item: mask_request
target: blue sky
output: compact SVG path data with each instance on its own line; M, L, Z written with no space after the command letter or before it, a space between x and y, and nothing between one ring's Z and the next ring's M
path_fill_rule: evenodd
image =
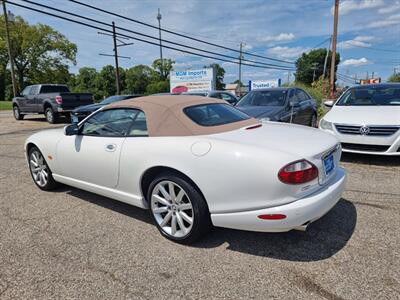
M291 61L326 40L320 47L327 47L333 21L333 0L162 0L80 0L86 3L149 23L157 25L157 8L161 9L163 27L215 43L238 49L240 42L244 42L246 51ZM341 55L340 73L365 78L367 71L385 79L392 73L395 66L400 72L400 0L342 0L339 9L338 50ZM95 30L10 5L7 8L17 15L21 15L31 24L39 22L53 26L78 46L77 65L70 68L75 73L80 67L91 66L98 69L107 64L113 64L113 57L98 56L99 53L112 53L112 42L111 37L100 35ZM157 31L119 18L100 13L65 0L43 0L37 2L67 10L110 23L114 20L117 25L154 36L159 36ZM159 47L134 41L134 45L121 48L120 55L128 56L132 59L120 59L121 67L129 67L138 64L149 64L159 56ZM217 61L164 49L164 57L176 60L175 70L200 68L205 65ZM287 79L287 71L263 69L243 66L243 81L282 78L285 83ZM163 38L234 56L238 54L163 33ZM228 83L238 79L238 66L234 64L219 62L226 69L225 82Z

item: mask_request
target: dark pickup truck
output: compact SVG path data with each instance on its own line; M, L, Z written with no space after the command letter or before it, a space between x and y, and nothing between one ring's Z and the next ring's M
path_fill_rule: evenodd
M79 106L91 104L93 103L93 96L89 93L71 93L67 86L55 84L39 84L37 85L31 85L26 87L18 97L13 98L13 109L15 120L22 120L25 114L44 114L48 123L56 123L60 114L69 117L71 111Z

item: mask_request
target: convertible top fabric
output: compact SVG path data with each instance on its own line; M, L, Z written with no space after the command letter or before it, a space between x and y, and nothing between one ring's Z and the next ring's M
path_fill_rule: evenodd
M181 136L204 135L212 134L230 131L244 127L260 124L260 121L254 118L250 118L242 121L216 126L202 126L195 123L183 112L184 108L197 105L206 104L220 103L229 105L225 101L213 98L187 95L163 95L161 96L150 96L142 97L120 101L107 105L104 109L125 108L133 108L141 110L145 113L149 136Z

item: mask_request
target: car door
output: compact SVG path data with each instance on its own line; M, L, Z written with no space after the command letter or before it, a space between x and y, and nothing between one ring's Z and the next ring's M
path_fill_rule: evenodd
M29 111L34 112L38 112L39 110L38 111L37 95L39 91L39 86L37 85L32 85L27 96L27 106L29 107Z
M288 122L294 123L297 124L301 124L300 107L298 96L295 88L289 91L289 103L288 101L289 109L289 118Z
M299 105L298 124L306 125L310 125L310 123L312 112L312 107L310 104L310 100L307 94L301 89L296 89L297 97L299 101Z
M28 86L27 85L21 93L21 94L16 100L18 104L21 111L24 112L29 112L29 106L27 102L28 101L28 97L31 87L32 86Z
M119 162L121 150L127 134L128 134L135 118L139 111L134 109L129 109L119 108L100 111L95 114L79 126L79 135L65 136L57 145L57 154L61 175L88 183L112 188L118 184L119 174Z

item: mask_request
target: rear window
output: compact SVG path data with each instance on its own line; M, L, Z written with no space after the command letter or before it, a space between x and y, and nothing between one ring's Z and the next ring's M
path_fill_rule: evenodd
M184 113L194 122L202 126L214 126L227 124L245 120L251 118L246 114L231 106L227 104L217 103L212 104L205 104L188 107L184 109Z
M69 89L65 86L41 86L40 93L44 94L49 93L68 93L69 91Z

